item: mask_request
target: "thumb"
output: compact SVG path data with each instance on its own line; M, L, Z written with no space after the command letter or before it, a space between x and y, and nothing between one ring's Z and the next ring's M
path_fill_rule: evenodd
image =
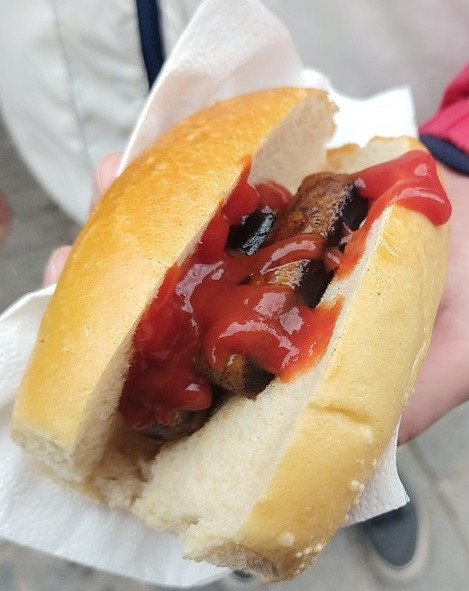
M96 168L93 176L92 191L92 203L91 201L90 211L92 211L102 195L110 186L117 176L117 172L123 155L119 152L113 152L101 159Z
M67 259L71 250L71 246L63 246L53 251L46 264L43 275L43 285L46 286L56 283L65 265Z

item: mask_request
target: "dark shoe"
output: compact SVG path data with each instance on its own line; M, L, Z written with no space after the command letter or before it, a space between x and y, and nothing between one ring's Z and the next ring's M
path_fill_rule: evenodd
M231 572L226 576L218 581L217 588L224 591L235 590L246 590L244 591L259 589L263 586L259 579L253 576L236 570Z
M415 501L411 500L408 504L398 509L364 522L358 526L360 532L367 544L369 551L367 555L372 562L378 574L388 579L404 581L415 577L424 567L427 555L429 531L427 514L417 506Z

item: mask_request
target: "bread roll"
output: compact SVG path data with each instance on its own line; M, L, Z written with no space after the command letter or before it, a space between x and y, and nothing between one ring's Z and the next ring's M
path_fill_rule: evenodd
M127 508L152 527L183 536L187 557L244 570L270 581L293 577L310 564L347 516L379 462L412 389L427 348L445 277L447 225L435 226L423 213L397 205L388 206L370 228L363 255L350 274L332 279L323 297L324 302L343 301L327 350L320 360L288 382L276 379L254 399L234 396L221 406L198 432L164 447L132 430L120 418L117 408L131 356L132 337L145 308L155 296L167 270L187 258L220 205L235 186L248 158L252 158L250 183L273 180L294 192L305 175L318 171L353 172L422 147L411 138L376 139L363 149L350 146L327 153L325 146L334 129L334 107L320 90L283 88L261 92L218 103L191 116L157 139L117 180L101 200L77 240L40 328L37 342L18 394L13 420L12 436L56 479L107 504Z

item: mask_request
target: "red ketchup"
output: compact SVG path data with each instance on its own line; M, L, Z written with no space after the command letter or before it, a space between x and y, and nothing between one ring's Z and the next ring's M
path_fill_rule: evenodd
M272 182L255 187L248 184L250 165L246 166L237 186L207 227L195 251L180 268L174 267L168 271L158 294L143 315L134 335L134 355L121 398L120 410L126 422L135 429L143 429L156 421L170 426L179 411L197 411L210 408L213 401L212 387L206 379L197 373L195 359L201 352L215 370L223 368L230 356L239 353L257 362L259 366L283 380L293 379L296 373L317 362L326 349L342 305L341 297L330 303L321 302L314 310L300 302L293 290L286 285L254 285L240 283L256 271L262 272L285 263L305 259L322 259L329 269L345 275L352 269L362 254L368 228L386 206L394 202L422 212L435 224L443 224L450 215L450 205L438 179L433 159L426 152L414 151L388 163L372 167L354 175L356 184L362 196L374 202L361 228L353 233L344 255L337 249L324 250L322 240L314 235L300 235L261 249L249 256L241 256L231 253L225 248L229 227L236 224L259 207L266 205L278 212L287 207L293 197L286 189Z
M361 196L370 200L371 206L364 222L360 229L353 233L353 238L348 244L337 271L337 276L343 277L350 273L364 252L367 234L374 220L378 218L384 209L391 204L398 203L402 206L422 213L436 226L446 223L451 215L451 205L438 177L435 161L431 155L420 150L415 150L406 153L396 159L377 165L373 166L354 174L355 184Z

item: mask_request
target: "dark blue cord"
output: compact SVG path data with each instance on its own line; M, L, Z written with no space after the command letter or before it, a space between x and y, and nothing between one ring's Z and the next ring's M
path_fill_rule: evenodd
M459 149L451 143L429 135L420 135L420 140L428 149L435 158L452 168L469 176L469 155Z
M161 38L160 18L157 0L136 0L142 54L146 70L149 87L151 87L157 76L160 70L164 60L163 49Z

